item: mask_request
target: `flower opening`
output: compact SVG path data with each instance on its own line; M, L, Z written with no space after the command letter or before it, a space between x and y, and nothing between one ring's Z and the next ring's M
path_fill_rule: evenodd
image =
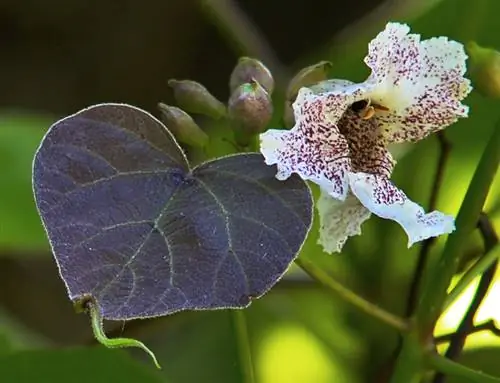
M427 214L389 180L396 163L387 148L389 143L416 142L468 115L468 107L460 103L471 90L469 79L464 78L466 56L462 45L442 37L421 41L419 35L409 34L408 26L396 23L390 23L369 45L369 52L364 61L373 71L365 82L358 84L345 80L327 80L308 88L301 88L293 105L295 125L290 131L270 130L261 135L261 151L268 165L277 164L277 179L286 179L293 173L319 185L323 194L318 205L321 222L320 241L327 252L340 251L347 237L358 234L360 225L373 213L383 218L394 220L402 226L409 238L408 246L423 239L448 233L454 230L454 221L452 217L436 211Z

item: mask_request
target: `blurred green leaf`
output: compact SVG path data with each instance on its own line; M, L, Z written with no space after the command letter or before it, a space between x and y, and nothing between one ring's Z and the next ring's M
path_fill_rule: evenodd
M27 114L0 112L0 182L2 186L0 190L0 248L22 250L30 250L44 248L48 248L48 243L34 203L31 182L31 173L33 156L46 130L53 121L48 117L31 115Z
M11 352L13 348L12 347L11 343L8 338L6 334L4 334L0 333L0 357Z
M364 382L367 372L362 368L365 357L371 358L363 337L358 336L358 329L365 330L369 326L364 313L357 312L350 318L348 317L351 307L337 296L331 294L319 285L305 277L305 279L294 279L295 283L282 281L283 287L272 291L262 299L255 302L248 310L248 321L257 383L287 382L292 383L306 382L323 383L331 382L340 383L349 383ZM353 324L356 330L350 329Z
M133 334L136 338L141 340L153 350L162 368L162 372L175 383L211 382L224 383L238 383L244 381L235 328L232 318L232 312L228 310L219 310L215 311L200 311L183 314L174 314L174 316L181 315L185 320L172 322L167 320L173 317L167 317L166 326L147 334ZM151 362L140 351L135 354L147 363Z
M494 376L500 376L500 365L498 362L500 359L500 348L496 347L483 347L466 350L465 351L458 361L466 366ZM455 377L449 377L447 380L448 383L468 383L462 379Z
M16 351L43 347L47 344L47 340L42 336L40 334L18 322L14 316L12 316L5 310L0 307L0 355Z
M155 371L129 357L123 350L109 350L102 347L94 348L58 350L40 350L19 352L0 357L0 375L3 383L56 383L60 382L83 383L107 383L112 382L129 383L158 383L163 381Z

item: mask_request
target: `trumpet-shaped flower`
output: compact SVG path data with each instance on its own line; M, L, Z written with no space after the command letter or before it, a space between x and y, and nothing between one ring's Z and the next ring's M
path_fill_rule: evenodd
M372 72L365 82L357 84L344 80L328 80L300 90L293 105L295 125L291 130L269 130L260 136L262 153L268 165L277 164L277 179L284 180L293 173L320 186L322 195L317 205L321 218L320 242L328 252L340 251L347 238L360 232L360 226L372 214L398 222L409 236L408 246L427 238L453 232L454 218L437 211L426 214L422 207L412 201L390 181L395 162L386 147L391 143L416 142L468 115L468 107L460 103L471 90L469 79L464 78L466 55L461 44L442 37L421 41L419 35L409 33L409 26L391 23L370 43L365 62Z

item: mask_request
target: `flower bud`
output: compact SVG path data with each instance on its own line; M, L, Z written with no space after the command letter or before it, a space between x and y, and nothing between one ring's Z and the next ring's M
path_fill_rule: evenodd
M283 113L283 123L285 128L289 129L293 127L295 123L295 118L293 109L291 101L285 101L285 103Z
M172 79L168 81L169 86L173 89L175 98L179 106L187 112L205 115L213 118L218 119L225 115L226 111L225 105L217 99L201 84L197 82L189 80L180 80Z
M301 70L293 77L288 86L286 94L286 100L292 101L295 99L300 88L310 86L327 79L328 72L332 66L331 62L327 61L323 61L307 67Z
M274 87L274 79L269 69L260 61L256 59L247 57L241 57L232 72L230 77L230 81L229 85L230 89L230 93L233 93L237 87L245 83L249 83L254 79L270 94L272 94Z
M243 84L236 88L229 99L228 106L228 112L229 120L235 134L236 141L239 145L246 146L250 143L252 138L265 130L272 116L273 109L272 101L268 93L255 79L250 82Z
M161 113L161 119L165 124L169 130L179 142L196 147L203 147L207 145L209 140L208 136L196 123L191 116L181 109L177 107L167 105L159 102L158 107Z
M469 56L469 73L474 85L474 88L484 96L495 98L500 98L500 53L496 50L482 47L474 42L467 43L466 49Z

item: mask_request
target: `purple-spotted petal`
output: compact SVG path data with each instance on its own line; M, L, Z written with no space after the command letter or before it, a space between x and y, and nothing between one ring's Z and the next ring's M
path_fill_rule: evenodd
M344 201L339 201L322 191L321 195L316 204L319 215L320 223L318 244L322 246L325 252L329 253L340 252L348 238L352 236L361 234L361 224L369 218L371 214L369 210L364 207L355 196L349 193Z
M347 173L351 171L348 143L337 127L337 122L349 105L362 97L362 90L359 86L346 84L342 82L336 87L332 85L332 90L317 95L309 89L302 87L293 105L296 124L290 131L276 130L270 130L260 135L260 150L264 157L267 165L277 164L277 178L282 180L287 178L293 173L297 173L302 179L311 181L317 184L331 196L341 200L345 199L348 190Z
M442 37L421 41L418 34L409 34L409 26L391 22L369 45L369 52L364 62L373 70L367 82L373 86L373 92L370 94L372 101L389 109L388 111L378 111L376 117L387 141L392 142L418 141L430 134L446 127L455 122L460 118L468 116L468 107L460 103L471 90L470 81L464 77L467 56L462 44Z
M349 173L349 183L352 192L368 210L382 218L394 220L402 226L408 237L408 248L416 242L424 240L428 238L450 233L455 229L454 218L437 211L426 214L422 207L412 201L386 177L363 173Z

